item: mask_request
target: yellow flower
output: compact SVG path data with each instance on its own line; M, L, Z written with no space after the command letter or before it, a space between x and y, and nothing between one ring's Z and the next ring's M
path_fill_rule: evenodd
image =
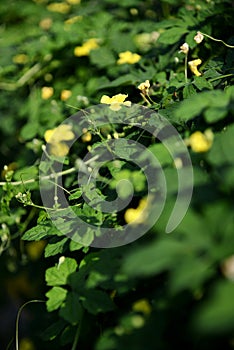
M79 21L83 19L83 16L77 15L79 16L75 16L68 19L64 22L67 26L67 23L69 25L77 22L78 21Z
M72 94L73 93L69 90L65 90L67 89L61 91L60 99L63 101L67 101L65 100L69 99Z
M54 90L53 87L48 87L44 86L46 87L42 87L41 91L41 95L42 99L46 100L50 98L54 94Z
M189 63L188 64L192 73L197 76L201 76L201 73L198 71L197 66L201 64L202 63L201 59L196 59L192 61L187 62Z
M133 225L137 225L143 223L145 223L144 222L146 218L146 212L144 212L144 208L145 210L147 206L147 200L145 199L141 199L138 206L136 209L132 208L130 208L125 211L124 218L127 224Z
M80 4L81 0L66 0L67 2L68 3L72 5Z
M64 125L61 125L56 128L48 130L45 132L44 137L45 141L50 144L50 153L55 156L66 156L69 152L69 148L67 144L63 141L69 141L75 138L75 134L72 131L72 126L67 124L62 124Z
M25 54L18 54L13 57L13 62L17 64L24 64L28 62L28 56Z
M202 33L198 31L196 35L194 37L195 42L198 44L202 42L204 38L204 37Z
M137 312L141 312L146 315L149 315L151 313L152 309L152 308L148 300L146 299L140 299L136 301L135 301L132 306L132 310Z
M128 64L134 64L138 62L141 58L141 56L135 53L133 53L129 51L127 51L119 53L119 58L117 62L118 65L119 63L119 65L127 63Z
M125 101L128 96L129 95L121 94L117 94L112 97L106 96L108 95L103 95L101 98L100 103L106 104L110 105L110 109L114 111L117 111L121 109L121 105L124 105L129 107L131 106L131 102L129 101Z
M189 45L186 43L185 43L181 46L180 47L180 51L178 52L183 53L187 55L189 51Z
M48 5L47 4L47 9L52 12L56 12L64 14L68 13L70 9L70 5L64 2L60 2L62 3L52 3Z
M53 22L51 18L49 17L45 17L47 18L43 18L39 23L39 26L44 30L49 30L51 27Z
M99 47L98 43L98 39L94 38L92 38L88 40L81 46L79 46L75 47L74 51L74 55L79 57L82 56L88 56L91 50L97 49Z
M92 138L92 134L88 131L85 131L81 138L83 142L90 142Z
M213 142L213 138L214 136L211 130L207 130L203 133L199 131L194 132L189 138L188 143L193 151L197 153L201 153L206 152L211 148Z
M150 84L149 80L146 80L146 81L140 84L139 84L137 88L145 95L147 95L149 91L150 85Z

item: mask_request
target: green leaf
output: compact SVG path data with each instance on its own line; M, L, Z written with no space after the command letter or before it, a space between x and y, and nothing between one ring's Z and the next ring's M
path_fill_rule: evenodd
M193 322L194 327L203 333L208 334L226 333L230 331L234 332L234 297L233 299L234 291L234 283L227 281L223 281L216 284L209 299L205 299L198 309L194 317Z
M190 84L186 85L183 89L183 98L185 99L190 97L196 94L196 90L194 88L192 84Z
M166 147L161 143L160 143L149 146L149 149L154 155L162 166L172 164L172 158Z
M82 191L83 190L79 189L77 191L73 193L69 196L69 200L72 200L80 198L82 195Z
M234 125L231 125L226 128L226 130L221 133L215 135L212 147L207 157L208 161L212 164L220 166L222 165L229 164L234 164L234 159L232 150L234 149Z
M220 108L227 108L229 101L227 94L220 90L214 90L202 92L191 97L183 101L177 105L177 109L174 111L174 115L177 121L187 121L199 115L206 109L211 107L217 111L217 115L218 117L218 112Z
M145 246L129 254L125 259L123 266L123 272L128 274L130 276L148 276L159 273L171 268L180 256L185 253L185 248L183 243L175 241L170 237L155 243L148 246Z
M108 294L102 291L96 290L86 290L84 295L82 295L81 300L83 305L90 313L95 314L102 312L105 312L113 310L115 306Z
M62 253L64 248L65 243L68 241L68 238L65 238L55 243L48 243L45 249L45 251L44 256L46 257L53 256L57 254Z
M23 236L22 237L23 240L32 241L38 241L48 236L48 233L50 229L50 227L46 225L38 225L34 227L25 232Z
M62 304L65 299L67 294L67 290L57 286L52 288L46 293L46 295L48 299L46 303L47 307L47 310L50 312L55 310L59 308Z
M194 77L194 79L193 83L200 91L204 89L213 89L213 87L211 83L203 76L199 76L201 77Z
M79 322L80 322L82 315L82 307L79 301L79 295L76 293L72 292L68 292L67 297L64 304L63 305L60 310L59 315L67 321L72 324L76 324Z
M90 57L91 63L95 65L100 68L102 68L115 64L116 60L113 54L108 48L104 47L90 51Z
M47 285L52 286L64 285L68 283L67 282L69 275L76 271L77 265L77 263L75 259L71 258L65 258L64 261L63 261L56 266L50 268L46 270L46 274L45 278L47 283Z
M174 28L167 29L162 33L161 33L159 37L158 42L164 44L173 44L179 42L180 39L182 35L186 34L188 31L189 30L185 27L172 27Z

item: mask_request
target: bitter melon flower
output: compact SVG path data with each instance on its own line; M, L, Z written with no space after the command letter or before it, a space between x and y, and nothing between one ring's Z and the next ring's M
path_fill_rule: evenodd
M192 61L187 62L189 63L188 64L192 73L196 76L201 76L201 73L198 71L197 66L198 66L202 63L201 59L196 59Z
M51 155L62 157L62 156L66 156L69 152L69 148L67 144L63 141L69 141L74 139L75 135L72 130L72 126L67 124L63 124L53 129L47 130L44 135L44 138L47 143L49 143L49 150Z
M25 54L18 54L13 57L13 62L17 64L23 64L27 63L29 59L27 55Z
M132 310L134 311L143 313L145 315L149 315L151 313L152 309L152 308L148 300L144 298L142 299L140 299L134 302L132 306Z
M189 139L188 140L188 144L194 152L199 153L207 152L212 146L214 136L211 130L208 129L203 133L199 131L197 131L190 135Z
M42 99L46 100L53 96L54 92L54 91L53 87L48 87L44 86L46 87L42 87L41 91L41 95Z
M141 56L135 53L133 53L129 51L127 51L119 53L119 60L118 58L117 63L118 65L125 64L134 64L138 62L141 58Z
M189 45L186 43L185 43L181 46L180 47L180 51L178 52L183 53L187 55L189 51Z
M121 94L117 94L112 97L106 96L108 95L103 95L101 98L100 103L106 104L110 105L110 109L114 111L117 111L121 109L121 105L124 105L130 107L131 105L131 101L125 101L128 96L129 95Z
M67 89L61 91L60 99L63 101L65 101L71 97L72 93L70 90L65 90Z
M80 4L81 0L66 0L69 4L74 5Z
M55 12L65 14L69 12L71 7L70 6L70 5L64 2L59 3L59 2L55 3L52 3L48 5L47 4L47 9L52 12Z
M204 37L202 33L198 31L196 35L194 37L195 42L198 44L199 44L203 41Z
M141 90L141 91L144 95L148 95L150 86L150 84L149 80L146 80L146 81L140 84L139 84L137 88L140 90Z
M124 218L127 224L133 225L137 225L143 223L145 221L147 214L145 210L147 206L148 203L146 199L141 199L137 208L129 208L125 211Z
M74 51L74 55L78 57L84 56L88 56L90 53L90 51L95 49L99 48L98 39L94 38L91 38L85 42L82 46L79 46L75 47Z

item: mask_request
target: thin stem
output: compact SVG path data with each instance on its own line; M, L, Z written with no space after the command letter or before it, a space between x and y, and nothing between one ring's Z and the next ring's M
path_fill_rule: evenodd
M22 311L24 308L26 306L31 303L37 303L44 302L42 303L46 302L44 300L40 300L34 299L36 300L31 300L23 304L19 309L17 314L16 323L15 341L15 346L16 350L19 350L19 321Z
M228 77L233 76L234 74L230 73L230 74L223 75L210 79L209 82L212 82L216 80L222 79Z
M83 314L83 312L82 312L79 324L78 325L75 335L74 340L72 345L72 349L70 350L76 350L80 334L82 322Z
M72 173L76 171L77 169L75 167L71 167L73 168L67 169L67 170L56 173L52 173L49 175L43 176L42 175L41 180L46 180L53 179L57 176L58 177ZM3 186L7 184L10 184L14 186L17 186L22 184L22 181L16 181L12 182L0 182L0 186ZM24 184L27 184L35 182L35 179L29 179L24 181Z
M205 36L214 41L220 42L224 44L225 46L230 48L234 48L234 46L232 45L230 45L226 43L222 40L221 39L217 39L209 35L202 32L199 32L204 36Z
M185 57L185 65L184 69L185 79L185 83L187 83L187 69L188 59L188 55L186 52Z

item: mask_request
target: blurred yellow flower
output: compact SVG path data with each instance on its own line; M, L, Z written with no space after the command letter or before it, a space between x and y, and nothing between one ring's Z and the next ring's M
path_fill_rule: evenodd
M106 96L108 95L103 95L101 98L100 103L106 104L110 105L110 109L114 111L117 111L121 109L121 105L124 105L130 107L131 105L131 101L125 101L128 96L129 95L121 94L117 94L112 97Z
M145 199L141 199L137 208L136 209L132 208L130 208L125 211L124 218L127 224L133 225L137 225L143 223L144 223L145 220L147 215L145 211L145 210L147 206L147 200Z
M86 131L82 136L81 138L83 142L90 142L92 138L92 134L88 131Z
M198 71L197 66L201 64L202 63L201 59L196 59L192 61L187 62L189 63L188 64L192 73L196 76L201 76L201 73Z
M34 261L38 260L42 255L44 251L44 249L46 245L46 241L45 240L42 240L38 241L33 241L26 244L25 249L29 258Z
M212 145L214 136L211 130L206 130L204 133L197 131L190 135L189 139L188 140L188 144L194 152L199 153L207 152L211 147Z
M71 5L73 5L80 4L81 0L66 0L68 4L69 3Z
M82 20L83 18L83 16L77 15L79 16L75 16L68 19L63 23L68 24L72 24L77 22L78 21Z
M19 345L19 350L36 350L36 349L32 340L29 338L28 338L25 337L21 339Z
M119 65L127 63L128 64L134 64L138 62L141 58L141 56L135 53L133 53L129 51L127 51L119 53L119 59L117 60L117 64L119 64Z
M97 49L99 47L98 43L98 39L94 38L92 38L88 40L81 46L79 46L75 47L74 51L74 55L79 57L82 56L88 56L91 50Z
M67 89L63 90L62 90L60 95L60 99L63 101L65 101L71 97L72 93L70 90L65 90Z
M45 141L50 144L49 145L50 154L54 155L55 156L66 156L69 152L69 148L67 144L63 141L69 141L75 138L75 134L72 131L72 126L67 124L62 124L56 128L48 130L45 132L44 137Z
M146 315L149 315L151 313L152 309L152 308L148 300L146 299L140 299L136 301L135 301L132 306L132 310L137 312L141 312Z
M43 18L39 23L39 26L44 30L49 30L51 27L53 22L51 18L49 17L45 17L47 18Z
M42 87L41 91L41 95L42 99L46 100L53 96L54 92L54 91L53 87L48 87L44 86L46 87Z
M60 13L65 14L69 12L71 7L70 6L70 5L64 2L60 2L62 3L52 3L48 5L47 4L47 9L52 12L56 12Z
M13 62L17 64L23 64L27 63L29 58L28 57L26 54L18 54L13 57Z

